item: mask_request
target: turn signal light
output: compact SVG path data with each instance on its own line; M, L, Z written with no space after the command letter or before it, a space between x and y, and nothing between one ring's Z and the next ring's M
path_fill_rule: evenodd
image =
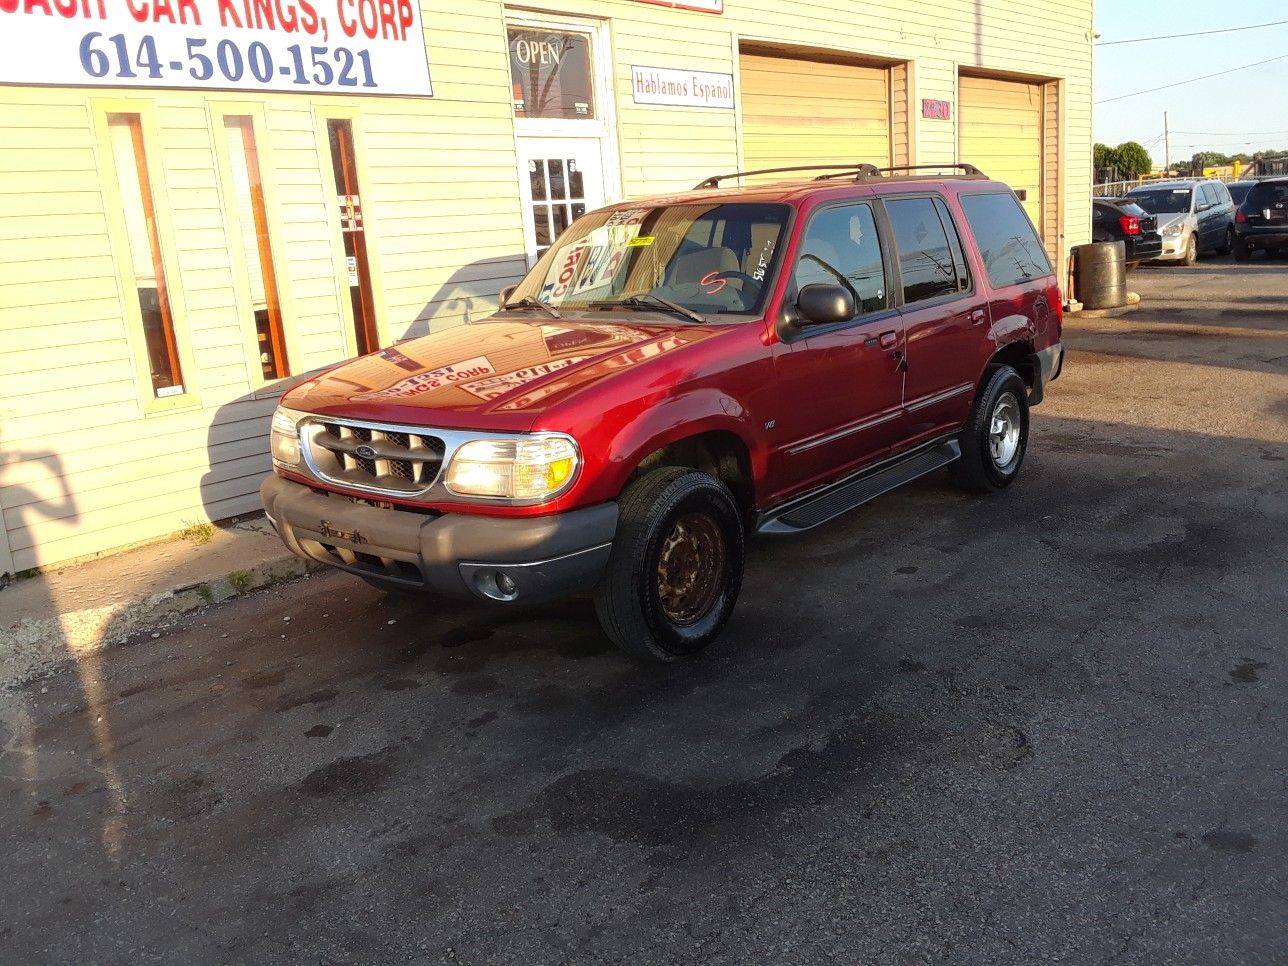
M1236 210L1235 221L1240 224L1248 224L1248 217L1241 208Z
M1123 215L1120 218L1120 224L1125 235L1134 236L1141 234L1139 216Z

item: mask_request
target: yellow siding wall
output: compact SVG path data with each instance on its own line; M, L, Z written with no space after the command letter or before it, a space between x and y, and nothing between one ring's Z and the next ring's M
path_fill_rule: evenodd
M260 150L293 372L329 365L354 352L324 118L330 114L354 119L378 314L385 343L477 318L495 304L495 293L523 270L524 250L502 5L494 0L459 0L449 8L424 2L422 14L434 88L432 99L169 91L0 88L0 535L0 572L50 564L166 534L192 522L252 511L258 506L255 484L267 470L266 425L280 387L262 385L248 326L246 285L226 231L221 167L214 140L223 103L249 105L261 117ZM562 0L558 13L607 19L613 48L617 150L624 196L687 188L713 172L735 170L742 158L740 112L635 105L631 95L631 64L738 74L738 44L826 45L835 52L911 65L895 85L907 102L893 105L896 126L908 126L909 153L919 164L958 160L958 70L975 68L1060 80L1063 106L1064 248L1089 239L1091 121L1090 0L892 0L866 5L837 0L784 4L771 0L740 0L719 17L623 0ZM102 172L105 153L95 137L95 104L110 100L137 102L145 113L158 205L166 207L167 266L190 393L170 406L157 406L138 372L141 339L120 277L126 253L114 224L115 189ZM923 96L953 102L953 121L921 118Z

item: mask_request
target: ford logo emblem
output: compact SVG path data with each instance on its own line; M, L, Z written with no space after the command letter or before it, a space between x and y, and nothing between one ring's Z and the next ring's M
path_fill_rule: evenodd
M376 449L369 445L363 444L356 447L355 454L359 457L365 459L374 459L377 455Z

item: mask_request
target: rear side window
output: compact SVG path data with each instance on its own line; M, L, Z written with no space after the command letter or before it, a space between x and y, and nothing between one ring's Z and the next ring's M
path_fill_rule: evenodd
M885 205L897 248L905 305L953 294L959 291L959 278L953 251L934 199L923 197L885 201Z
M1217 192L1211 184L1206 183L1201 185L1202 201L1210 205L1219 205L1221 202Z
M1013 194L1009 192L963 195L960 200L972 232L979 247L991 286L997 288L1022 283L1053 274L1053 269L1045 251L1030 221Z

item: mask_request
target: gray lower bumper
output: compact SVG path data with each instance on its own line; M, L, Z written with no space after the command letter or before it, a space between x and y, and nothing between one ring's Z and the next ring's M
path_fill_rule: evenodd
M343 496L322 494L273 474L261 484L261 497L267 514L285 543L294 553L390 586L455 596L472 596L506 602L547 600L591 589L597 583L607 563L619 513L615 502L543 517L501 517L460 514L429 515L356 503Z
M1058 342L1047 348L1039 350L1032 354L1034 378L1034 384L1030 392L1029 405L1038 405L1044 397L1045 388L1048 383L1059 377L1062 370L1064 355L1062 343Z

